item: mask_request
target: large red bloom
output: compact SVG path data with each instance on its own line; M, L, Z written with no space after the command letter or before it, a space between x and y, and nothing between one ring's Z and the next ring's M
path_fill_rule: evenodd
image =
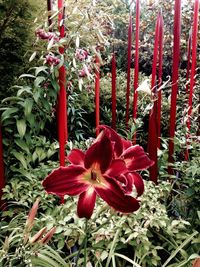
M132 145L131 141L128 141L121 137L111 128L105 125L100 125L99 129L104 131L111 141L113 145L113 158L117 159L121 159L124 160L127 169L127 173L123 174L122 173L116 178L120 181L124 180L125 181L124 185L124 189L126 194L131 194L132 192L133 186L135 187L139 197L144 191L144 183L142 177L135 171L138 171L146 169L154 164L155 163L151 160L149 158L141 146L137 145Z
M43 182L43 185L47 193L55 194L59 196L69 195L72 196L79 195L77 212L79 217L83 217L90 218L94 208L97 194L99 196L112 207L116 210L125 213L129 213L135 211L139 208L139 204L138 200L125 193L124 186L129 184L129 178L126 159L126 155L121 158L113 158L114 149L116 140L110 137L107 130L101 132L96 141L85 153L78 149L72 150L68 157L71 164L66 167L60 167L49 174ZM121 175L121 181L119 178ZM129 157L128 153L127 160Z

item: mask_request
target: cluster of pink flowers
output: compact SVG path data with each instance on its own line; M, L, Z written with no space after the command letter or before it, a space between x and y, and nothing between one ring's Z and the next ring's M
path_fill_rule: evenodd
M83 78L87 76L91 73L91 68L90 67L85 65L82 70L79 71L79 77L82 77Z
M60 59L55 56L52 54L53 55L49 54L48 54L45 59L45 63L51 66L55 66L59 64L60 63Z
M81 61L83 61L87 59L89 54L88 51L87 51L83 49L76 49L75 57Z
M37 31L36 29L36 34L39 38L43 40L48 40L49 42L52 38L56 41L60 40L59 39L57 35L55 33L51 32L46 32L42 29L38 29Z
M61 197L65 195L74 196L79 195L77 210L78 216L80 217L90 218L94 209L97 196L101 197L107 204L116 210L123 213L130 213L137 210L140 206L138 198L143 193L144 189L143 179L137 171L146 169L154 164L154 162L148 158L142 147L138 145L133 146L131 142L124 139L117 134L114 130L107 126L103 125L99 127L101 131L92 145L85 152L79 149L73 149L70 153L67 158L70 164L65 167L60 167L49 174L42 183L47 193L57 195ZM137 193L137 197L132 196L134 187Z

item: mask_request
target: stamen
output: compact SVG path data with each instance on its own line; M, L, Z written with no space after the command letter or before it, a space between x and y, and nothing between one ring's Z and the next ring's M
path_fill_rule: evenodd
M92 180L96 180L97 179L97 175L96 171L92 170L91 171L91 178Z

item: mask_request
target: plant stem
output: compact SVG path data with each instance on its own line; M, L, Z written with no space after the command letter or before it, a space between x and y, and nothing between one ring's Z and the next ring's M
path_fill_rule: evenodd
M82 248L84 247L84 267L86 267L87 262L86 257L87 259L87 247L88 231L88 221L86 218L85 227L85 236L82 242L78 251L75 263L75 267L78 267L78 262Z
M85 232L84 247L84 267L86 267L87 263L87 246L88 234L87 229L88 231L88 221L86 218L85 228Z

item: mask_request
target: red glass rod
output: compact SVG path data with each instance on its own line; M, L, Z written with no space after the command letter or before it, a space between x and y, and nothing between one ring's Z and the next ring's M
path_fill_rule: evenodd
M133 104L133 121L135 121L137 117L137 110L138 94L137 90L138 86L139 68L139 33L140 15L140 7L139 0L136 0L136 18L135 23L136 27L135 38L135 49L134 66L134 87ZM135 132L133 139L133 142L135 145L136 141L136 134Z
M60 150L59 149L60 162L60 166L65 166L65 147L67 139L67 110L66 81L66 70L64 65L62 65L59 69L59 83L60 89L58 99L58 131ZM58 21L60 36L61 39L65 36L64 15L64 1L62 0L58 0L58 8L60 11L58 15ZM59 50L60 54L64 54L65 50L65 48L60 46Z
M153 59L152 66L152 75L151 86L152 94L153 106L151 110L150 111L149 121L148 138L148 148L149 158L154 161L154 165L153 166L149 168L150 178L150 180L154 182L155 183L157 183L157 121L156 117L157 113L156 92L156 74L158 57L159 45L160 18L160 14L158 14L156 22L155 36L154 49Z
M129 116L130 99L130 77L131 61L131 52L132 36L132 14L130 13L129 27L128 30L128 53L127 70L127 82L126 99L126 128L128 128Z
M159 87L161 86L162 82L162 74L163 56L163 39L164 23L162 14L160 14L160 21L159 38L159 62L158 79ZM162 101L162 91L160 90L158 90L157 95L157 130L158 136L157 147L160 148L161 126L161 115L162 109L161 111Z
M99 133L99 129L98 129L100 118L100 61L98 56L96 54L96 60L95 77L95 107L96 123L96 137Z
M115 131L116 129L116 60L114 52L113 51L112 60L112 127Z
M173 174L173 171L172 164L174 161L173 155L174 153L174 141L176 122L176 105L177 101L178 83L179 66L180 50L180 43L181 23L181 0L175 0L174 17L174 30L173 37L174 35L173 55L172 76L172 85L171 100L170 117L169 140L169 144L168 163L169 161L168 172L169 174Z

